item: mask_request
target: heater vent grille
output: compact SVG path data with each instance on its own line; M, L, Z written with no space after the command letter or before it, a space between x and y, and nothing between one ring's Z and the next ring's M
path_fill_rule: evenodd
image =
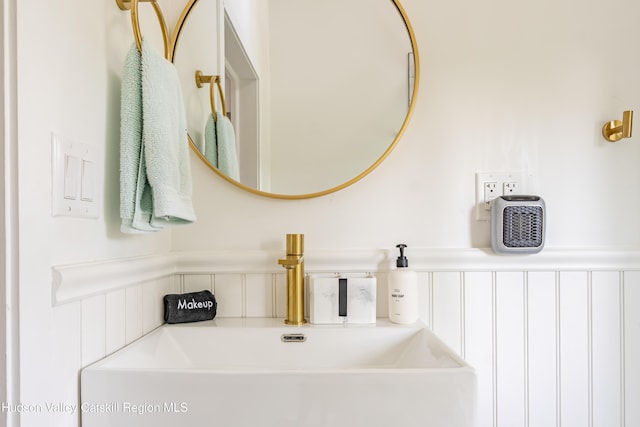
M542 246L543 240L543 209L539 206L506 206L503 212L503 242L506 247L517 248L529 248Z

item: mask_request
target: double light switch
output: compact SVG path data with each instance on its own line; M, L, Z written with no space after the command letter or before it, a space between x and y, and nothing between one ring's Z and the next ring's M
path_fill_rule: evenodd
M52 192L52 212L54 216L63 216L97 218L97 173L95 148L90 145L65 139L52 133L52 162L53 179Z

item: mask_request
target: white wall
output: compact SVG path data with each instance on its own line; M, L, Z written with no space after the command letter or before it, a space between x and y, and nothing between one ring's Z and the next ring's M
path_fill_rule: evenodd
M402 2L415 29L421 56L421 85L413 118L398 146L376 171L346 190L317 200L293 201L267 200L239 191L200 166L195 166L198 213L207 220L174 234L174 249L250 248L279 245L285 232L305 232L309 248L386 247L405 240L409 247L488 247L488 224L471 220L475 194L474 173L480 171L527 169L533 175L530 190L543 196L549 209L547 244L552 247L639 247L640 232L636 213L640 207L637 184L640 180L638 136L616 144L607 143L599 134L603 122L621 117L623 109L639 109L640 82L636 77L640 64L638 55L627 55L624 40L637 40L639 30L630 20L640 5L630 0L616 0L606 8L627 11L617 20L602 19L600 1L557 3L550 0L515 4L506 0L480 4L470 2L438 5L412 0ZM606 58L626 58L616 65Z
M17 60L19 203L20 385L20 401L24 403L75 401L77 396L78 370L83 356L79 338L82 304L78 301L52 309L52 265L162 253L170 250L171 234L166 232L151 236L127 236L119 233L119 148L120 77L124 56L133 41L129 14L119 10L114 2L109 0L75 3L58 3L34 0L17 1ZM52 218L51 213L51 132L71 140L95 145L99 160L99 206L99 219ZM22 426L74 426L77 418L44 412L22 415ZM146 28L150 37L154 29Z
M488 224L472 222L475 171L527 168L534 176L532 188L546 199L549 211L548 249L562 248L579 258L586 248L638 250L640 233L636 218L640 202L638 137L616 144L605 143L600 136L601 123L620 116L623 109L638 109L640 58L629 54L623 40L638 40L640 29L633 20L640 12L640 4L630 0L515 3L503 0L481 5L473 2L432 4L417 0L402 1L416 31L422 62L421 88L413 118L399 146L377 170L346 190L319 199L292 201L267 199L240 191L210 171L192 154L197 225L153 236L122 236L118 231L118 179L119 77L123 58L132 40L128 13L120 12L113 1L69 3L25 0L17 2L17 67L19 172L20 398L23 402L76 402L78 368L95 359L127 341L151 329L159 321L156 303L162 293L176 286L164 277L52 307L52 266L180 251L283 250L285 233L304 232L308 250L390 248L402 240L410 249L429 248L455 262L459 250L488 246ZM614 277L593 275L585 265L580 273L556 273L567 287L551 301L550 281L539 287L530 278L525 282L507 274L511 261L499 258L488 275L472 276L462 289L453 278L443 289L434 275L428 288L438 297L437 312L460 314L460 288L468 297L477 289L485 299L494 296L499 305L477 314L485 320L495 312L500 325L522 325L505 331L507 337L521 338L524 310L532 327L555 306L555 321L571 329L559 331L564 338L580 332L580 347L604 340L623 316L631 315L638 299L637 275L612 266ZM95 145L101 159L102 206L98 220L60 219L50 217L50 132ZM600 426L601 417L619 419L620 395L590 413L589 398L600 403L601 393L638 383L638 367L609 384L599 353L593 357L568 343L580 362L578 382L564 379L562 402L570 405L561 425L581 425L586 416ZM77 417L45 413L22 414L22 426L77 426ZM483 353L479 365L492 358L528 355L518 348L496 346ZM523 383L510 381L508 375L495 377L496 385L529 397ZM562 304L574 302L589 314L575 324ZM532 380L547 372L525 358ZM136 314L136 304L144 300L148 296L147 314ZM612 20L603 19L605 9L625 11ZM500 418L522 420L519 407ZM441 335L456 337L461 327L440 330ZM638 330L638 318L632 318L624 334ZM638 349L637 333L627 340L630 349ZM125 303L130 316L114 317ZM524 295L542 299L522 306ZM627 425L638 421L638 414L631 412ZM594 381L585 398L582 386ZM454 274L472 269L461 264ZM602 323L607 325L604 336L596 326ZM620 287L620 275L632 274ZM100 313L116 325L108 328ZM116 329L117 341L106 339ZM595 375L581 376L589 368ZM562 375L571 374L561 365Z

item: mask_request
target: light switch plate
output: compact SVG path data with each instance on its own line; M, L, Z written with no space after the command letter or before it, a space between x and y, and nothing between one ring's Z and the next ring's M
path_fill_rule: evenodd
M97 189L97 161L94 147L88 144L72 141L52 133L52 215L83 218L98 218L97 197L95 193Z

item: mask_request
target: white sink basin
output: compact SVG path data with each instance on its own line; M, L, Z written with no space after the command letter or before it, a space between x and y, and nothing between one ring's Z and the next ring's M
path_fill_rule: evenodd
M408 326L394 325L380 319L376 325L323 326L309 325L294 327L284 325L281 319L218 319L213 321L184 325L166 325L101 361L84 369L81 375L82 427L135 426L217 425L228 427L279 426L357 427L394 426L473 426L476 412L476 380L474 371L422 324Z

